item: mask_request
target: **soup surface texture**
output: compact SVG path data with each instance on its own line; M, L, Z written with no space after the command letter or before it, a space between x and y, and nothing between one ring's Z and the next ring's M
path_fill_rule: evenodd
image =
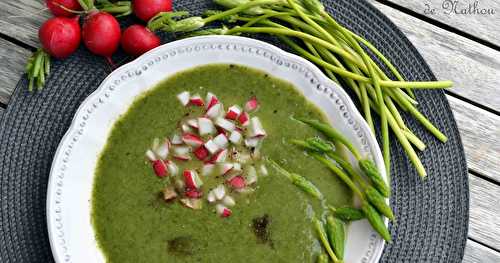
M292 116L308 117L325 120L323 114L289 83L272 77L263 72L241 66L224 64L215 64L195 68L177 74L165 80L136 100L130 108L115 124L99 159L96 171L92 197L92 221L98 243L108 262L126 263L131 262L219 262L313 262L321 248L311 222L313 214L320 216L322 212L321 205L296 187L285 177L268 165L269 176L260 177L254 193L236 196L237 205L232 208L233 214L227 218L218 217L213 206L205 203L201 210L187 209L178 202L167 203L158 195L168 183L168 179L155 176L150 164L144 156L154 138L169 136L177 128L178 122L194 110L189 107L183 107L175 96L184 91L204 96L211 91L227 106L235 104L242 105L251 97L256 96L261 105L255 115L259 117L267 133L261 151L262 155L277 161L286 169L302 175L312 181L326 197L329 204L336 206L348 205L353 201L350 191L322 165L288 142L292 139L303 139L318 135L315 131L293 119Z

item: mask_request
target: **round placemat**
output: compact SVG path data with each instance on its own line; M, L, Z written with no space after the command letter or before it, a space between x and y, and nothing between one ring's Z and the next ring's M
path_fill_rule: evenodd
M73 115L80 104L100 83L112 71L103 59L92 55L81 47L76 54L63 61L54 61L51 76L42 92L27 93L27 82L25 76L20 80L0 124L0 262L53 262L46 227L46 190L52 159L60 140L70 125ZM466 161L458 130L446 97L442 91L417 91L419 109L450 138L446 144L441 143L411 118L407 118L408 125L429 146L420 156L428 172L428 179L421 180L398 143L392 140L392 194L391 203L397 219L390 227L393 243L386 246L380 262L460 262L463 256L467 235L469 198ZM359 0L326 0L325 3L329 12L342 23L374 44L393 62L407 80L436 80L430 68L405 36L382 14L367 2ZM187 10L198 13L208 7L213 8L210 0L174 0L176 10ZM126 61L126 57L119 53L114 59L118 63ZM266 37L266 41L280 45L272 38Z

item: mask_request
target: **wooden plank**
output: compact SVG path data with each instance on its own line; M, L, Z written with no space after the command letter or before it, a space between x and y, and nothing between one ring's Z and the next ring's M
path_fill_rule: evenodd
M31 53L30 51L20 47L0 38L0 61L2 61L0 68L0 103L7 104L14 89L21 75L24 71L24 66L27 60Z
M458 1L452 0L428 0L424 1L406 0L385 0L391 2L438 21L474 36L500 46L500 16L500 1L496 0L462 0ZM493 10L494 13L488 12L488 10ZM484 10L485 14L480 13ZM470 12L469 5L471 6Z
M497 185L482 179L475 176L469 176L470 190L470 208L469 237L490 247L496 250L500 250L500 221L497 219L500 218L500 206L498 205L500 202L500 187Z
M50 15L44 4L45 1L39 0L19 0L15 1L0 1L0 32L37 48L39 46L38 41L37 33L40 26Z
M500 253L494 250L484 246L474 241L469 239L467 242L464 256L463 263L475 263L479 262L486 263L496 263L500 262Z
M500 116L488 112L472 105L450 96L447 97L452 108L460 131L466 154L468 165L470 169L494 180L500 183Z
M500 94L500 73L500 52L477 43L468 39L439 28L416 18L405 14L397 10L371 0L374 5L393 21L405 34L417 48L430 66L437 77L443 80L448 79L454 81L454 86L452 92L485 106L493 109L500 110L500 96L492 96L492 94ZM500 30L500 25L496 27ZM419 3L422 1L414 1Z

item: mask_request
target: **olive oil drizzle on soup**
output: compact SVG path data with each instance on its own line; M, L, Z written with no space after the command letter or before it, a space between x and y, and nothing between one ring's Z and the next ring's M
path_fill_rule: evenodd
M105 148L100 155L96 171L92 197L92 219L98 243L108 262L282 262L314 262L321 248L311 222L313 214L321 215L320 203L313 200L286 179L269 167L269 176L259 178L255 192L247 195L235 195L237 204L232 208L233 214L226 218L216 216L214 207L205 202L200 210L187 209L178 202L166 203L160 194L170 180L155 176L150 164L144 156L145 149L149 148L154 138L168 136L177 129L178 121L195 112L194 108L181 106L175 95L188 90L191 94L212 92L227 105L243 105L250 98L256 95L261 105L256 113L267 133L261 149L262 154L283 164L286 169L306 177L318 187L332 206L344 206L352 203L352 193L326 167L317 162L289 143L290 139L317 136L316 131L290 118L296 116L325 120L324 115L288 82L274 78L263 72L237 65L215 64L195 68L177 74L165 80L136 100L127 112L115 123Z

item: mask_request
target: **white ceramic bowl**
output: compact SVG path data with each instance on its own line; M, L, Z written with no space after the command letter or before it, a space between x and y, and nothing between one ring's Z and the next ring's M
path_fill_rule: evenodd
M341 87L330 80L316 67L306 60L266 43L248 38L229 36L205 36L175 41L159 47L149 52L132 62L117 69L104 80L98 89L85 100L79 108L69 129L60 144L54 158L48 187L47 208L48 231L52 250L56 262L104 262L104 258L97 245L91 223L91 194L95 169L99 154L103 149L113 124L129 107L136 97L154 86L160 81L180 71L202 65L216 63L233 63L255 68L292 83L312 102L325 112L331 123L351 140L362 153L374 159L381 173L385 174L381 153L375 138L351 100ZM345 262L354 263L378 262L385 243L365 220L352 223L349 229L346 249Z

